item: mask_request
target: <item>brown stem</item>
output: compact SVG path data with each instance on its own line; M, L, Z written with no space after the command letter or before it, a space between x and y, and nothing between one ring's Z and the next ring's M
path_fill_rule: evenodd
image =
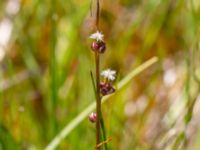
M96 107L97 115L96 130L96 145L99 145L100 143L100 121L101 109L101 105L100 90L100 64L99 66L100 62L100 56L98 52L95 53L96 73L96 87L97 91L96 100ZM100 147L96 147L96 150L100 150L102 148Z
M100 56L98 52L96 52L95 55L96 72L96 88L97 92L96 97L96 110L97 114L96 131L96 145L99 145L101 141L100 140L100 126L101 110L101 105L100 88ZM96 27L98 31L99 29L99 23L100 11L100 7L99 0L96 0ZM96 147L96 150L101 150L101 147Z
M96 8L97 6L96 10L97 8L96 13L96 27L98 31L99 29L99 23L100 9L100 5L99 0L97 0L97 1L96 5L97 4Z

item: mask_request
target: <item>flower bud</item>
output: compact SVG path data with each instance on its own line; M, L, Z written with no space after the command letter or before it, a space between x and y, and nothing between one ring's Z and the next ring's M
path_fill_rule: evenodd
M97 41L93 41L91 47L91 48L93 51L97 51L99 48L99 43Z
M88 116L90 117L88 117L91 122L94 123L96 122L97 118L97 116L95 112L93 112Z
M102 82L100 84L100 91L103 96L114 93L115 91L115 89L110 83Z
M106 83L104 82L100 82L100 88L101 88L105 87Z
M109 93L108 89L104 88L102 88L101 91L101 93L103 96L108 95L108 91Z
M104 53L106 49L106 46L105 41L104 43L103 41L99 43L99 53Z

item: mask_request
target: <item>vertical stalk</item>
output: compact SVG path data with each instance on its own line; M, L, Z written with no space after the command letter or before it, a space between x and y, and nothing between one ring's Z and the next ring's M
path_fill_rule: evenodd
M100 90L100 56L98 52L95 52L95 56L96 72L96 87L97 91L96 100L96 107L97 115L96 130L96 144L97 146L100 142L100 125L101 109L101 105ZM100 5L99 7L99 0L96 0L96 27L98 31L99 27L99 13L100 15L99 9ZM101 150L101 147L96 147L96 150Z
M101 105L100 90L100 64L99 66L100 62L100 56L98 52L96 52L95 55L96 72L96 88L97 90L96 103L97 119L96 126L96 144L97 146L100 142L100 126L101 110ZM99 150L102 148L98 147L95 149Z
M97 4L96 8L97 6L96 15L96 27L98 31L99 29L99 21L100 11L100 7L99 0L97 0Z
M102 111L101 113L101 117L100 115L101 119L100 117L100 123L102 131L103 136L102 134L103 138L104 143L105 141L104 145L104 149L107 150L108 150L107 142L105 142L107 139L106 135L106 131L103 118Z

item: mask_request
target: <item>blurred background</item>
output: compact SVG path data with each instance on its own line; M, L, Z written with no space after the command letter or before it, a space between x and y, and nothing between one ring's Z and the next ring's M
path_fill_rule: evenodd
M101 8L100 29L104 33L107 46L107 51L102 57L101 69L110 68L117 70L119 81L139 65L154 56L159 57L159 62L144 71L131 81L129 85L120 90L102 106L108 137L113 139L108 143L110 150L200 150L200 91L200 40L200 0L100 0ZM95 17L95 0L0 0L0 150L42 150L67 124L90 104L95 100L89 71L94 69L94 58L90 48L91 41L88 36L95 31L94 21ZM85 119L58 145L57 150L93 150L95 143L95 125Z

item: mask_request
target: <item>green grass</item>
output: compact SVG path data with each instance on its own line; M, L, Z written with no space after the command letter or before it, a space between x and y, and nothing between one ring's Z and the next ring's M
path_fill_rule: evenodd
M199 89L200 85L199 78L199 60L200 56L199 45L199 35L200 5L199 0L191 0L187 1L179 0L151 0L147 1L131 0L110 1L101 1L100 29L105 33L105 40L107 44L107 53L101 57L102 62L101 69L109 68L117 70L117 80L115 84L118 89L116 94L103 99L102 111L108 138L113 139L108 144L108 150L133 150L164 149L168 147L172 149L198 150L199 126L198 115L199 105ZM0 38L0 48L4 48L6 54L0 62L0 128L1 132L0 139L0 149L6 150L21 149L52 149L69 150L94 149L95 143L95 126L86 119L88 115L95 107L94 101L95 97L90 77L90 71L95 69L94 60L90 47L89 35L94 32L95 1L49 0L24 0L19 3L19 11L15 14L8 13L15 8L6 9L8 0L0 2L0 31L2 22L7 18L12 24L12 33L8 43L2 46ZM154 66L149 67L157 58L149 59L156 56L160 59ZM91 5L93 9L89 10ZM3 31L7 33L5 28ZM0 37L4 34L0 33Z

